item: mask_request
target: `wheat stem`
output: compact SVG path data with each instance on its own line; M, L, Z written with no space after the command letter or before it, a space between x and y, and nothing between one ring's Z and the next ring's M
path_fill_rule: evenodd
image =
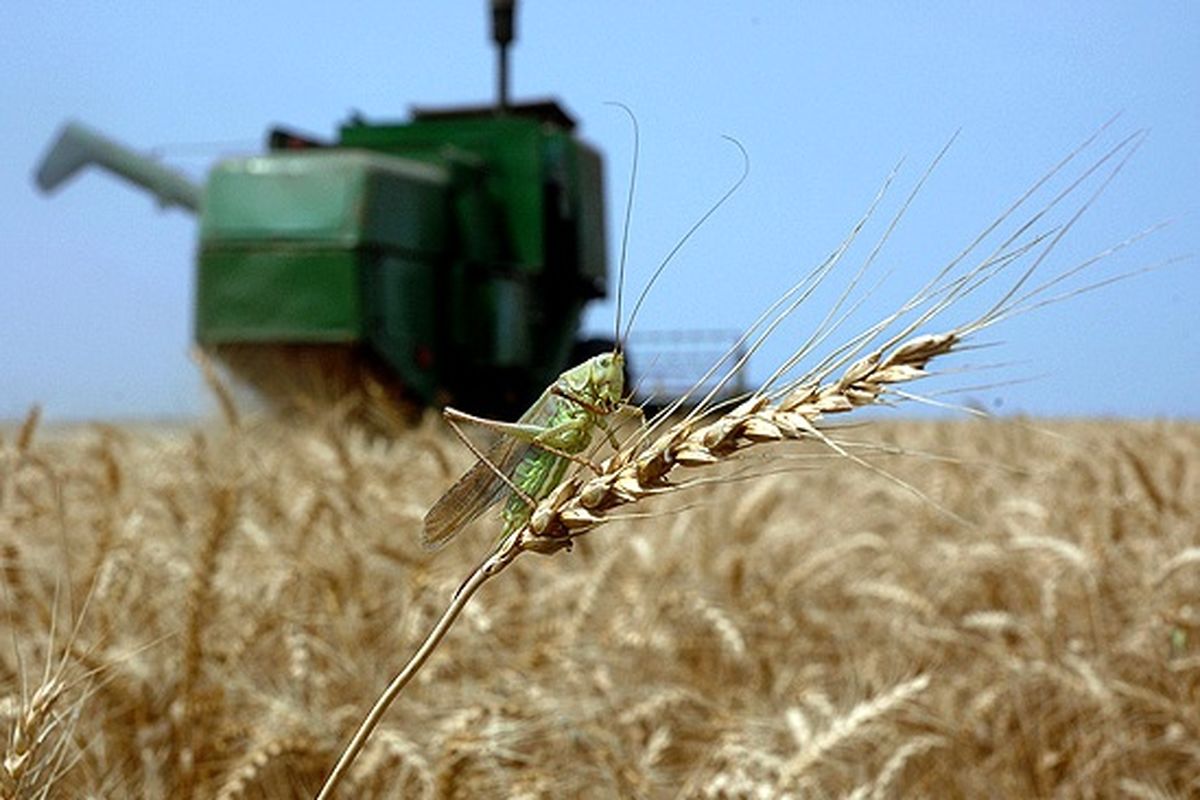
M496 575L511 563L518 552L503 546L478 566L456 592L447 607L416 651L402 669L389 683L367 714L342 752L317 796L317 800L329 800L391 705L432 654L471 598L486 581Z

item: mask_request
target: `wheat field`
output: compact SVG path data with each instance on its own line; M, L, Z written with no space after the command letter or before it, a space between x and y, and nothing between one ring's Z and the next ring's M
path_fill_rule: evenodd
M811 443L776 447L732 462L713 484L652 503L582 539L571 553L525 559L474 598L462 620L384 720L338 796L440 798L1108 797L1184 798L1200 792L1200 425L1183 422L1044 422L1015 420L873 422L838 432L881 471L874 472ZM435 556L416 545L423 513L471 459L432 416L409 432L381 439L332 419L307 423L235 417L188 429L127 426L39 427L34 416L0 430L0 555L3 579L0 658L0 721L6 732L0 787L6 797L292 798L312 796L362 714L494 539L495 520L483 521Z
M497 519L483 519L436 555L418 546L426 512L473 460L434 414L403 427L365 392L306 414L245 414L212 370L207 372L222 415L190 426L40 426L38 413L0 429L0 723L4 729L0 798L301 798L334 792L345 798L1007 798L1186 798L1200 794L1200 423L978 419L963 421L864 420L864 409L920 398L905 388L995 325L1156 266L1090 274L1160 227L1134 232L1087 257L1056 249L1146 138L1138 131L1076 165L1107 125L1049 170L939 268L903 271L923 286L864 329L856 316L878 282L868 273L948 144L891 213L879 210L894 173L844 240L746 328L744 357L712 368L719 381L694 410L613 439L611 457L562 481L499 543ZM714 394L801 304L824 302L816 292L844 261L825 311L770 378L732 404ZM364 715L439 619L453 621L458 623L375 729Z

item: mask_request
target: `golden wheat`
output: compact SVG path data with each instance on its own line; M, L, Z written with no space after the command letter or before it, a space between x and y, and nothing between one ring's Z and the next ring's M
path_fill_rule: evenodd
M966 529L910 492L849 462L767 478L765 487L737 482L708 487L706 503L671 515L610 523L606 542L577 538L574 558L517 562L502 583L476 597L480 610L414 682L349 778L361 796L508 795L736 797L776 785L781 771L860 706L921 675L930 685L890 713L880 714L807 766L802 778L822 794L889 793L893 796L1114 795L1123 790L1184 798L1200 784L1200 620L1194 599L1200 499L1200 427L1186 423L1056 423L1048 440L1020 421L877 423L879 438L950 456L937 462L887 461L890 470L941 506L975 523ZM1 523L5 538L5 639L21 642L21 663L10 646L0 652L7 759L16 720L26 713L21 676L45 657L56 581L68 581L81 598L91 563L103 564L71 658L107 665L91 693L54 708L79 711L54 794L176 797L186 781L174 749L185 741L199 755L191 776L196 797L238 787L259 754L280 751L246 788L247 796L294 797L311 791L368 698L420 635L476 556L467 543L430 562L415 543L422 511L444 483L438 459L463 464L450 439L424 430L380 444L348 428L342 435L362 485L344 487L327 426L295 427L245 420L241 432L124 430L111 449L124 483L119 497L104 489L105 459L93 457L103 431L42 429L17 459L14 435L4 435ZM1141 453L1163 503L1157 504L1128 462L1126 446ZM221 487L233 481L241 498L216 529ZM207 574L203 622L190 622L201 574ZM206 538L228 525L216 557L202 557ZM198 667L185 664L189 629L199 633ZM743 642L743 656L714 622L713 608ZM184 714L187 671L193 671L191 714ZM301 740L311 747L302 754L281 745ZM747 521L752 505L764 509L758 525Z
M833 425L840 414L906 396L904 386L980 330L1042 300L1013 288L993 309L934 335L923 333L950 305L1059 234L1032 232L1009 240L956 278L943 274L905 306L916 326L893 315L833 350L800 379L779 377L740 403L655 418L603 463L566 480L484 566L506 577L475 594L459 630L415 678L346 776L347 796L748 798L764 796L1187 797L1200 792L1200 621L1195 588L1200 538L1200 425L1182 422L1116 423L992 421L876 423L870 444ZM1 787L6 796L310 797L362 712L480 559L467 535L434 560L416 545L423 513L467 459L430 417L417 428L383 439L345 421L358 414L349 402L315 418L257 418L243 413L210 375L223 414L220 424L186 429L98 426L67 429L41 426L37 410L0 437L0 628L0 719L6 726ZM841 332L841 299L796 358ZM517 559L572 547L573 558ZM55 633L65 619L74 629L65 643ZM32 664L59 664L34 680ZM784 305L808 296L803 282Z

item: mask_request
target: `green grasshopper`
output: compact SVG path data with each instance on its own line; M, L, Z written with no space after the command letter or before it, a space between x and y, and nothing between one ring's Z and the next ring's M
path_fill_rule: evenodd
M618 345L612 352L597 355L562 373L514 424L482 419L447 407L444 417L480 459L434 505L424 518L422 542L430 550L441 546L508 492L509 496L502 512L504 537L526 524L534 506L561 482L571 461L589 463L578 455L591 445L594 429L599 428L612 437L606 419L623 404L624 382L624 357ZM476 449L458 427L457 422L471 422L503 434L486 454Z
M629 109L619 104L633 120L634 149L619 271L615 320L616 334L613 351L594 356L562 373L514 424L484 419L448 407L442 416L479 460L432 506L425 516L421 540L426 549L440 549L462 529L508 493L502 513L503 527L501 540L528 523L534 507L561 483L571 462L592 466L581 454L591 445L595 428L603 431L615 449L619 447L607 420L611 415L624 406L624 356L620 328L625 259L637 166L637 124ZM668 263L700 226L737 191L748 175L748 159L742 145L731 139L743 155L743 171L740 177L679 240L654 272L635 304L625 331L626 338L646 295ZM486 453L475 447L457 423L467 422L499 432L500 438Z

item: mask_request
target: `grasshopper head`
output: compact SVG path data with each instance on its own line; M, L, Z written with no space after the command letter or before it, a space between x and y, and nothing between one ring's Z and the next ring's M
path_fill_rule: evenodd
M560 379L565 381L573 394L593 404L602 411L609 412L621 405L624 388L624 355L619 351L611 351L594 356L564 373Z
M624 370L625 364L624 355L618 349L610 353L604 353L592 358L592 382L596 389L596 395L601 407L611 410L617 408L623 400L624 384Z

